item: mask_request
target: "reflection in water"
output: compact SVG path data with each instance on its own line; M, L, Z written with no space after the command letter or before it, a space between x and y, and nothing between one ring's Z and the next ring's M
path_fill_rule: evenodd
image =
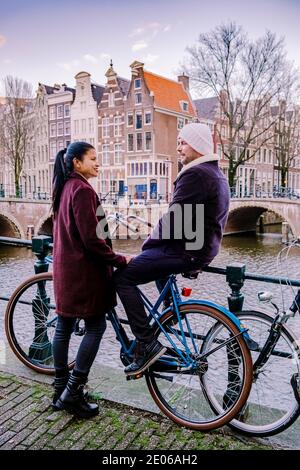
M224 236L220 252L213 262L213 266L223 267L233 262L245 263L247 272L295 278L300 278L300 248L291 248L288 259L282 256L283 262L279 271L276 261L278 254L283 247L280 235L275 233L261 236ZM30 249L5 246L0 246L0 276L1 282L0 295L10 295L18 284L28 277L34 274L34 266L35 258ZM223 276L203 272L195 282L178 277L179 285L192 286L194 296L210 299L227 306L227 298L230 293L230 289ZM262 289L274 292L274 301L282 306L281 290L280 286L260 282L246 281L242 291L245 297L244 308L254 308L274 313L271 306L258 303L256 293ZM142 240L114 240L114 251L130 254L136 254L141 250ZM293 297L293 293L290 287L282 288L285 300L286 309ZM0 313L3 312L3 302L0 302ZM297 318L291 320L290 324L297 322Z

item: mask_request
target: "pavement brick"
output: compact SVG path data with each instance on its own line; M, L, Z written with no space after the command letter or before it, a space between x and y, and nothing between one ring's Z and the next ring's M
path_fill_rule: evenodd
M51 449L64 450L99 449L103 450L144 449L149 450L162 449L183 450L202 449L265 449L266 447L254 440L242 441L231 435L225 435L218 431L208 434L202 433L180 428L166 418L109 401L101 400L99 415L89 420L80 420L64 412L53 412L50 399L52 392L52 386L44 384L37 384L29 379L25 381L21 378L0 372L0 391L2 395L0 413L0 449L29 450Z

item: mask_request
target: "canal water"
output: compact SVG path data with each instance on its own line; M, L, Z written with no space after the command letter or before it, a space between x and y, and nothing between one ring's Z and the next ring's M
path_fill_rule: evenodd
M223 240L220 252L213 262L211 266L223 267L234 262L245 263L247 272L286 277L300 279L300 248L292 248L287 255L287 250L283 253L279 263L278 255L284 246L281 242L280 233L269 233L264 235L252 236L226 236ZM30 249L0 245L0 295L9 297L16 287L24 280L34 274L34 263L36 259ZM230 293L230 289L224 276L210 273L201 273L197 280L187 280L178 275L178 283L180 287L185 286L192 287L193 291L192 295L198 298L209 299L227 307L227 298ZM274 314L273 306L258 303L257 292L264 290L271 291L274 295L273 299L280 308L289 306L296 290L286 285L282 286L254 281L246 281L242 291L245 297L243 309L256 309ZM142 244L142 240L114 240L114 248L117 252L135 255L139 252ZM300 319L298 315L289 321L289 325L295 333L300 332ZM147 295L154 299L156 292L154 284L149 284L143 288ZM0 301L0 322L3 316L6 302ZM118 309L121 316L126 317L120 305ZM112 334L113 348L118 347ZM112 366L117 366L112 356Z

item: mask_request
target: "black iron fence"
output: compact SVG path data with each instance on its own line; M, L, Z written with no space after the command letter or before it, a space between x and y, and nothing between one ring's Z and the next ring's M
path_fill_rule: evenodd
M280 277L260 275L259 274L247 272L245 264L241 263L232 263L223 268L210 266L203 269L203 271L220 275L226 276L226 281L230 287L231 291L227 299L230 312L236 312L243 309L244 296L241 290L246 280L265 282L275 284L288 284L296 287L300 287L300 279L289 279ZM30 240L26 240L9 237L0 237L0 244L5 244L31 248L37 259L34 265L34 270L36 274L49 271L49 261L48 257L53 248L52 237L41 235ZM10 299L0 295L0 300L8 301ZM123 323L127 323L126 319Z

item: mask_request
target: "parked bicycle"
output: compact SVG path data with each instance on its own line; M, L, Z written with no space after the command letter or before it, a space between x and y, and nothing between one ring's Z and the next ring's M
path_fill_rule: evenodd
M283 431L293 424L300 414L300 357L299 340L296 336L286 325L289 319L295 316L296 312L300 312L300 290L298 290L293 302L289 309L285 310L284 305L284 295L282 291L282 311L272 300L272 292L258 292L259 302L270 302L276 312L274 317L264 312L250 310L241 312L237 314L242 324L248 331L250 336L259 346L256 351L252 351L253 369L253 383L247 404L239 415L239 419L234 419L229 425L234 429L246 435L253 436L271 436ZM292 247L300 247L300 238L279 253L278 259L280 263L284 252L288 255ZM285 282L289 286L288 274Z
M247 345L251 343L251 339L236 317L226 309L212 302L201 300L183 300L181 296L189 295L189 290L185 287L180 295L175 276L171 274L166 285L154 304L141 292L145 307L149 313L149 321L152 326L156 336L167 348L166 353L144 373L149 391L161 411L179 425L202 431L212 430L227 423L242 409L249 395L252 379L252 367L251 354ZM40 373L53 374L52 340L57 319L54 300L52 273L42 273L27 280L16 289L9 300L5 315L5 325L7 337L12 350L25 365ZM129 338L114 308L107 314L120 344L120 357L123 364L128 365L132 360L136 341ZM78 338L85 333L78 321L70 345L70 369L74 364L75 355L78 347ZM172 299L171 306L164 308L165 302L171 292Z

